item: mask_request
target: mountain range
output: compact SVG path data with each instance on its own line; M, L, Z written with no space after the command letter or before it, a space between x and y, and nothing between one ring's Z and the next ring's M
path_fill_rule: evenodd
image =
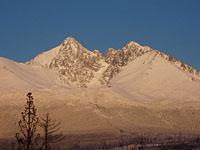
M38 108L38 112L42 115L47 112L62 123L62 128L64 133L82 134L87 133L107 133L111 134L140 132L145 133L183 132L192 133L200 132L200 72L192 67L170 56L148 46L143 46L133 41L129 42L120 49L109 48L105 54L97 50L90 51L73 38L70 37L65 39L62 43L53 48L38 55L29 61L21 63L1 57L0 62L0 110L1 114L0 119L0 138L13 136L17 129L16 123L18 121L25 102L25 94L31 90L35 98L35 103Z

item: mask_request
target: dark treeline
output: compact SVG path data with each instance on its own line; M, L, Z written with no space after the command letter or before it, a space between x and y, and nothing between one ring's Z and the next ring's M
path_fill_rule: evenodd
M167 134L147 135L132 134L128 135L111 135L107 134L99 135L95 134L73 135L66 135L64 140L61 141L52 145L48 150L97 150L95 149L102 150L109 150L107 149L120 150L124 149L127 150L199 150L200 148L200 136L196 135L180 134L171 134L165 135ZM7 143L9 147L4 150L11 150L11 146L8 141ZM5 140L3 144L6 144Z
M61 148L73 150L74 149L86 150L103 149L130 149L135 150L150 149L169 150L174 149L181 150L200 149L200 136L194 135L184 135L180 134L164 135L163 134L157 135L137 135L139 134L124 135L118 136L120 135L95 135L89 134L91 135L68 135L65 142Z

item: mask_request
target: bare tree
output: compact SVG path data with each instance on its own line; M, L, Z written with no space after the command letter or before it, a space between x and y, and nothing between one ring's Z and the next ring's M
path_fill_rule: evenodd
M22 119L18 122L20 132L18 133L16 133L16 137L18 146L18 150L35 150L38 143L37 143L39 139L40 135L36 133L38 131L36 130L39 122L39 120L37 116L37 111L34 104L33 99L32 93L29 92L27 95L25 109L21 114L22 115Z
M46 150L50 149L50 145L56 143L60 142L65 139L65 136L63 134L59 133L58 133L60 129L60 122L57 122L57 121L50 118L48 112L45 117L46 118L41 118L40 126L43 128L43 135L44 133L42 149Z

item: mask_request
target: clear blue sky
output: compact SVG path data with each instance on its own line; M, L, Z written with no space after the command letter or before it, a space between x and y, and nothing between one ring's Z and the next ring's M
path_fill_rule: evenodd
M199 69L200 69L200 0L0 0L0 55L9 58L19 61L24 61L28 60L40 52L55 46L62 41L65 37L72 36L74 37L86 47L90 49L99 49L103 51L110 47L119 48L123 46L127 42L132 40L153 47L176 57L181 60Z

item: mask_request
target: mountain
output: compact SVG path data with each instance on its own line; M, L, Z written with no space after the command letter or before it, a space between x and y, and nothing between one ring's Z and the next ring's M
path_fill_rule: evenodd
M99 84L109 84L111 79L121 71L124 67L128 65L135 60L138 60L148 53L147 55L156 55L154 57L150 56L152 60L149 64L153 63L154 59L158 57L161 58L160 61L165 61L170 63L175 66L179 69L186 73L192 74L191 79L194 75L194 79L200 79L200 73L195 69L190 66L183 63L179 61L172 57L146 46L142 46L132 41L126 44L123 48L119 50L115 50L111 48L108 50L105 56L98 51L97 50L93 51L89 51L73 38L69 37L64 40L59 46L48 51L42 53L37 56L30 61L25 64L33 66L41 66L41 67L56 71L60 77L61 81L71 84L75 83L79 86L87 87L94 78L101 83ZM142 62L140 65L142 66Z
M98 51L94 51L94 52L89 51L85 48L73 38L69 37L71 38L66 38L59 46L47 52L45 52L36 57L29 62L27 62L27 64L34 65L38 65L48 69L56 71L59 75L60 79L64 82L69 83L67 82L76 83L80 86L83 87L94 78L94 74L102 68L101 60L102 61L101 55Z
M184 63L166 54L147 46L142 46L137 43L132 41L127 43L120 49L116 50L110 47L104 55L97 50L90 51L73 38L69 37L56 47L42 53L25 63L20 63L4 58L0 58L0 111L2 115L0 117L0 137L7 137L12 136L17 129L16 123L20 116L20 111L23 110L24 101L24 96L27 92L32 91L34 95L36 105L40 114L44 114L45 112L49 112L62 123L64 133L78 134L91 133L101 134L105 133L114 134L142 132L146 133L152 132L156 133L177 132L196 132L200 130L199 123L200 107L200 75L199 71ZM7 130L8 126L11 130Z

